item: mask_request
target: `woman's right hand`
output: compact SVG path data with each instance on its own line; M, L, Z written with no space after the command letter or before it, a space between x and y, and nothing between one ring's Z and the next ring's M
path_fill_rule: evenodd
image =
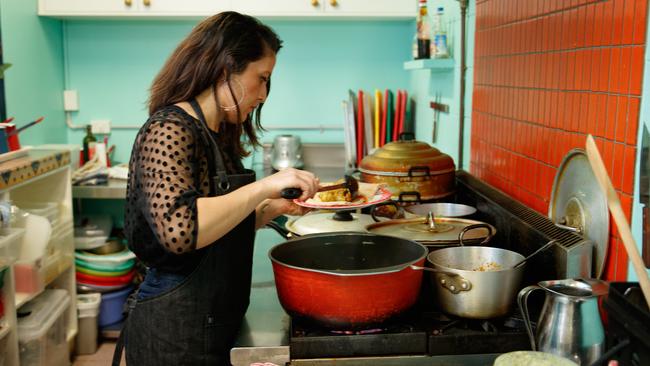
M298 199L302 201L309 199L315 195L319 187L319 179L312 173L308 171L291 168L287 168L282 170L259 181L268 192L268 198L280 198L281 191L286 188L299 188L302 190L302 194Z

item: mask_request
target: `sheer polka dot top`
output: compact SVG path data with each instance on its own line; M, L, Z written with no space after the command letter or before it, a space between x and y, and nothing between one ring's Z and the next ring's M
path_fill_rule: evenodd
M197 215L196 200L200 197L207 196L209 192L207 156L199 122L179 107L169 106L154 113L137 134L130 159L124 229L130 248L146 265L174 271L178 271L196 261ZM244 169L238 157L233 159L232 149L220 148L229 174L240 172ZM217 140L218 135L213 132L213 137Z

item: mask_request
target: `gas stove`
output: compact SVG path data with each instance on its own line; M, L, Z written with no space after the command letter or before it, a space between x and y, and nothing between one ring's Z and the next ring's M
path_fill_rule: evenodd
M521 316L514 305L509 315L488 321L455 318L436 309L429 277L425 276L420 297L412 309L381 324L372 325L364 329L328 329L317 326L304 319L292 319L279 308L280 318L273 333L267 329L271 313L269 302L277 301L271 282L254 283L251 298L251 307L263 298L266 303L257 310L249 309L243 334L231 354L235 365L248 365L252 362L273 361L277 364L302 365L371 365L375 366L462 365L491 365L497 356L509 351L531 349ZM521 287L554 278L587 277L591 276L593 243L572 232L556 227L549 219L465 172L459 171L456 178L456 193L450 201L477 207L477 213L470 218L492 224L498 232L487 245L512 250L527 256L554 238L558 242L554 249L541 253L528 262ZM529 300L533 320L544 299L532 295ZM264 252L262 261L269 261Z

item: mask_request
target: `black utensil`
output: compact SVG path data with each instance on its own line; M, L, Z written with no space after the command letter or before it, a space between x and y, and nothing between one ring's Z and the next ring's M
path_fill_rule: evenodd
M318 192L328 191L337 189L346 188L350 191L351 195L354 196L358 190L359 187L358 182L356 179L349 175L344 175L344 182L339 184L326 186L319 188ZM296 187L294 188L286 188L281 191L281 197L287 199L294 199L300 197L302 194L302 190Z

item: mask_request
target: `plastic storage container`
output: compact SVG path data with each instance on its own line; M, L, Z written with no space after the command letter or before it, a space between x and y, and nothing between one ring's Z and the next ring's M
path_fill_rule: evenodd
M29 202L15 201L14 204L22 210L32 214L45 217L52 223L56 221L59 215L59 204L55 202Z
M97 293L90 293L86 294L77 294L77 304L79 329L76 340L76 353L80 355L94 354L97 349L98 321L98 317L101 300L101 294Z
M79 250L91 249L103 246L109 238L112 228L112 220L110 216L84 216L86 217L75 218L74 235L75 248Z
M115 292L105 293L101 295L101 301L99 319L99 328L104 327L118 322L123 319L123 307L129 294L133 291L133 285L126 288Z
M0 231L0 259L4 258L10 261L18 259L21 253L21 246L25 232L25 230L21 228L2 228Z
M66 290L45 290L43 293L21 307L18 311L18 330L20 361L21 366L47 366L69 365L69 358L64 311L69 306L70 298Z

